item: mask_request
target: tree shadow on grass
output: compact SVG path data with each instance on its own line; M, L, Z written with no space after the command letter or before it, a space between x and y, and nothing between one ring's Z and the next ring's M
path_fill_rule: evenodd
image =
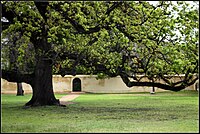
M176 120L180 118L186 118L186 114L178 116L180 115L178 113L174 113L173 110L165 108L151 107L138 106L134 107L135 106L126 107L122 105L116 106L118 105L108 106L97 106L90 104L92 105L82 105L77 103L75 104L67 105L67 107L51 106L49 106L31 107L27 109L23 109L23 107L19 105L15 106L14 105L8 106L4 106L4 110L13 112L13 114L18 113L23 113L23 114L28 116L30 114L41 116L48 115L50 114L59 118L64 117L76 118L84 119L109 120L121 120L125 119L128 120L149 121L159 121ZM182 110L186 107L179 107L178 110Z

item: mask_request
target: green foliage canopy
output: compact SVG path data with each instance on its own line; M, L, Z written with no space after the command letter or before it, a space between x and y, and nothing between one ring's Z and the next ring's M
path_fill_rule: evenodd
M25 56L24 47L26 47L25 43L32 42L33 39L41 39L42 25L45 20L45 27L48 31L47 41L51 46L51 50L47 52L40 52L40 48L35 50L37 56L43 54L53 61L54 67L54 73L63 74L61 75L82 73L87 74L97 74L98 78L113 77L119 75L131 78L139 74L143 74L151 80L162 79L170 85L177 85L168 80L165 76L174 75L185 74L185 78L182 82L186 83L193 79L193 74L198 73L198 49L199 45L198 40L199 35L198 31L199 27L198 23L199 19L197 9L189 6L186 2L178 2L175 4L169 1L160 1L156 6L144 1L142 2L89 2L85 1L79 2L55 2L50 2L45 13L46 18L39 13L34 2L2 2L6 10L14 12L16 15L9 27L3 31L3 38L9 33L21 32L24 42L19 49L19 62L24 62L21 57ZM141 80L135 79L137 83ZM54 55L49 55L54 51Z

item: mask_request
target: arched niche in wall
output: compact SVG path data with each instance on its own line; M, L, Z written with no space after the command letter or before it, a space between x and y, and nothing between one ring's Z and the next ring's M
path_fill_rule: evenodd
M78 78L74 78L72 84L73 84L72 88L73 86L72 91L75 92L80 92L81 90L81 80Z

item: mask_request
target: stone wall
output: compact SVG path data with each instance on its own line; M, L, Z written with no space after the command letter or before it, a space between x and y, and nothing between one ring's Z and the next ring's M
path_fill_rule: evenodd
M91 75L77 75L75 76L67 75L64 77L59 76L61 75L54 75L53 78L53 88L55 93L59 93L60 92L65 93L73 91L73 79L78 78L81 80L81 91L87 92L100 93L114 93L133 92L150 92L152 89L152 87L132 87L130 88L125 85L120 77L116 77L107 79L101 79L97 80L95 75L89 76ZM1 93L17 93L17 84L12 82L9 82L3 79L1 79ZM25 94L28 93L32 93L32 91L31 86L25 83L22 83L23 89ZM185 89L187 90L196 90L195 88L195 84L191 86L187 88ZM156 90L156 92L161 91L166 91L166 90L155 88ZM172 78L176 81L179 78L177 77ZM143 80L145 81L146 79L144 78Z

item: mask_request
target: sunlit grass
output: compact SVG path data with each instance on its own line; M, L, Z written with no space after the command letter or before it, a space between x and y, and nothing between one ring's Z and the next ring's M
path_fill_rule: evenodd
M19 96L3 94L1 95L2 99L2 132L199 132L198 99L198 92L194 91L181 91L179 92L160 92L152 95L148 93L134 93L112 94L82 94L74 100L75 104L71 104L66 107L50 106L38 107L23 109L23 106L31 97L30 93L24 96ZM61 98L65 94L56 94L56 98Z

